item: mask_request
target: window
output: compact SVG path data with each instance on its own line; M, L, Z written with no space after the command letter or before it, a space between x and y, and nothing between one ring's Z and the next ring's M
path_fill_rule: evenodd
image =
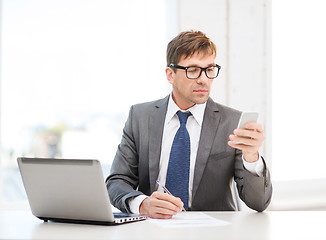
M113 159L130 106L135 103L147 101L163 97L169 93L170 89L165 77L165 53L167 41L166 8L164 0L153 1L145 0L102 1L56 0L44 1L40 0L22 1L2 0L1 25L1 150L0 200L4 202L14 202L26 200L17 167L16 158L22 156L79 158L95 158L101 161L106 175L108 171L108 166Z
M273 129L273 173L275 179L284 180L325 178L326 161L324 161L322 153L324 146L323 136L326 135L324 107L326 100L325 89L326 73L324 69L326 50L326 32L322 31L326 18L324 11L326 2L316 1L295 1L278 1L274 2L273 15Z
M274 203L279 206L283 200L285 208L290 209L296 204L307 205L307 208L326 207L326 177L325 173L326 163L323 151L325 143L324 135L326 135L324 107L326 100L325 89L326 73L324 68L326 52L326 34L323 30L326 17L324 12L326 5L324 1L312 0L314 1L273 1L273 103L273 128L272 132L273 158L272 162L273 170L273 178L276 183Z

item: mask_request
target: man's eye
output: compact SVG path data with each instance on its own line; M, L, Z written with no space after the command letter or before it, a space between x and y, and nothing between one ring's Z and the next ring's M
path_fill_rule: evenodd
M188 72L194 73L199 71L199 68L188 68Z

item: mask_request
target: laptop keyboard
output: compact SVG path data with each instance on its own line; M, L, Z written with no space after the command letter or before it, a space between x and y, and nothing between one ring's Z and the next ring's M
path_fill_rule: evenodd
M119 218L134 217L139 216L139 215L127 213L121 213L123 212L119 213L121 212L117 213L113 213L115 218Z

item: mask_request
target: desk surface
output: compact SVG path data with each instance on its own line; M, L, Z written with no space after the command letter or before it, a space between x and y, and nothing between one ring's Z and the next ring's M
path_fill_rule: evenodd
M28 211L0 211L0 239L92 239L162 239L166 240L179 239L208 239L214 237L214 239L235 239L239 240L248 239L252 240L257 239L261 240L268 239L326 239L326 211L302 212L273 212L273 211L261 213L251 212L204 212L215 218L230 222L230 224L226 226L181 228L165 229L147 220L145 221L126 224L115 226L104 226L71 224L67 224L51 222L45 223L36 218Z

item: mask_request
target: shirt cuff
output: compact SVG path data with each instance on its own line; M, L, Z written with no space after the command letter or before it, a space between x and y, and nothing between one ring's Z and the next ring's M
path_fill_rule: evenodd
M131 212L134 214L139 214L139 208L144 199L145 199L149 196L144 195L141 195L137 196L133 198L131 198L128 202L129 207Z
M261 177L263 175L264 165L261 155L259 153L259 159L255 162L250 163L250 162L245 161L243 155L242 156L243 164L245 168L246 169L253 174L256 174Z

